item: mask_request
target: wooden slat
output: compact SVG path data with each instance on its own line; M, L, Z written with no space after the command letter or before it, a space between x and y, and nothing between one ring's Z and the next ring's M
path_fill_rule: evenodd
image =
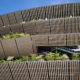
M66 33L71 33L72 31L71 19L72 18L69 18L65 19L65 27Z
M52 19L50 23L51 29L51 34L57 34L64 33L64 19L63 18L59 20L57 19L53 20L53 21L52 23Z
M38 35L34 36L31 36L32 40L34 45L48 45L48 36L46 35L47 36L42 35L38 36Z
M33 61L23 62L7 63L0 63L0 80L80 80L80 62L79 60L75 61L77 60L73 61L75 60L71 61L70 60L66 61L68 60L64 61L59 60L55 61Z
M35 22L30 22L23 24L23 26L24 32L32 35L36 34L36 27Z
M79 34L78 34L72 33L74 34L67 34L67 46L78 46L80 44L79 41Z
M15 63L9 63L13 77L14 80L30 80L27 66L26 62L17 62Z
M10 13L9 12L8 17L10 24L15 24L16 22L16 18L14 13Z
M66 46L66 35L62 34L57 34L53 35L50 35L49 38L49 45L58 46Z
M13 80L10 70L8 63L3 64L5 63L1 64L0 62L0 80Z
M17 40L16 38L17 44L19 51L20 56L30 56L33 52L32 46L32 42L30 38L31 37L24 37L26 38L22 37L21 38L17 38Z
M37 33L38 34L50 34L50 31L49 20L47 21L40 21L36 23Z
M18 32L16 33L23 33L24 31L22 25L23 24L15 24L10 26L12 32L14 33Z
M6 57L11 56L19 57L19 56L16 44L14 39L9 39L5 40L2 40L2 42L1 40L2 44L5 54Z
M56 80L68 80L69 78L69 74L68 70L69 72L68 67L68 61L48 61L48 66L49 76L50 80L53 80L51 79ZM67 68L67 69L66 70L66 68Z
M5 57L5 54L2 47L1 42L0 40L0 57Z
M0 27L4 26L3 25L3 22L1 16L0 17Z
M4 26L6 27L0 27L0 34L2 35L6 35L11 33L10 27L8 26Z
M80 66L79 65L79 61L70 61L70 80L79 80L79 74L80 72L78 71Z
M24 10L22 11L23 21L29 21L30 18L29 14L29 10Z
M28 62L28 67L30 74L31 80L48 80L48 75L46 62L45 61L43 62Z
M4 25L9 25L10 24L9 21L7 14L3 15L1 15L2 20Z
M19 23L23 22L22 11L18 11L14 13L16 18L17 23Z

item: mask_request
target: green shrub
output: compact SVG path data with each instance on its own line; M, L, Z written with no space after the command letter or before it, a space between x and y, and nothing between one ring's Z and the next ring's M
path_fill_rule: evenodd
M20 59L16 59L14 62L22 62L23 61L21 57Z
M29 57L27 56L23 56L22 58L14 60L16 61L14 62L20 62L25 61L29 61Z
M4 58L1 57L0 59L0 63L4 63L5 62Z
M25 56L24 56L20 58L15 60L16 59L12 56L10 56L6 59L2 58L0 58L0 63L5 63L12 62L16 62L29 61L39 61L52 60L69 60L69 57L65 54L62 55L62 56L56 51L55 53L51 52L50 52L44 56L45 55L39 55L39 56L36 54L32 54L32 56L31 57ZM79 55L74 53L72 56L72 60L79 60L80 59Z
M64 53L61 57L61 60L69 60L69 57L65 54Z
M55 60L61 60L61 56L59 55L60 56L55 56Z
M29 34L25 34L26 37L29 37L31 35Z
M34 19L29 22L32 22L39 21L43 21L45 19L40 19L36 20Z
M49 54L46 54L45 58L48 60L54 60L55 59L55 55L54 54L56 53L49 52Z
M7 39L15 38L22 37L26 37L30 36L30 34L22 33L13 33L11 34L5 35L0 38L0 40Z
M14 59L14 56L9 56L7 59L7 61L10 61Z
M56 50L55 57L56 60L60 60L61 58L60 54L56 51L58 50Z
M72 55L72 60L80 60L80 58L78 54L74 53Z
M22 59L22 61L29 61L29 57L27 56L23 56Z
M36 60L39 61L44 61L43 55L40 55L36 57Z
M4 63L13 62L14 57L13 56L9 56L5 61L4 58L0 59L0 63Z
M0 63L5 63L7 61L3 60L0 60Z
M32 54L31 59L29 60L33 61L37 61L36 56L37 58L37 54Z
M2 57L0 57L0 60L4 60L4 58Z

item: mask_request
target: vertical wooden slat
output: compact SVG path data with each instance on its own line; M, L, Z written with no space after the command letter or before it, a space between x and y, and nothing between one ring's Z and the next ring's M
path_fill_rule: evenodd
M46 63L45 61L43 62L39 62L33 61L35 62L28 62L28 67L30 74L31 80L48 80L48 75Z
M43 36L45 35L39 35L41 36L35 35L37 36L31 36L32 40L34 45L38 45L40 46L43 45L41 46L48 45L48 36L47 35Z
M36 29L37 25L36 27L35 22L30 22L23 24L23 26L24 32L32 35L36 34Z
M65 68L68 67L68 61L48 61L48 67L50 80L53 80L51 79L56 80L68 80L69 77L68 74L69 76L68 69ZM67 71L66 72L66 70L67 70Z
M34 61L22 62L6 63L0 63L0 80L80 80L80 62L79 60L71 61L72 60L66 61L68 60L64 61L59 60L55 61Z
M22 24L15 24L10 26L12 32L14 33L18 32L16 33L23 33L24 32L23 29Z
M0 27L2 27L4 25L2 19L0 15Z
M16 22L19 23L23 22L22 11L16 11L18 12L14 12L16 18Z
M30 20L29 11L30 10L24 10L22 11L23 21L29 21Z
M0 63L0 80L13 80L10 70L8 63L3 64L5 63Z
M4 25L9 25L10 24L9 21L7 14L3 15L1 15L2 20Z
M31 37L24 37L26 38L20 37L22 38L16 38L16 40L19 52L20 56L30 56L33 52L32 46L32 42L30 38Z
M49 20L45 21L42 21L36 22L37 34L50 34L50 31Z
M76 19L74 18L72 18L71 26L72 24L71 28L72 26L72 33L75 33L76 31L76 26L77 28L76 23Z
M67 46L73 46L74 44L74 34L67 34Z
M70 71L71 69L70 74L70 80L79 80L79 74L77 70L78 69L79 71L79 65L78 61L72 61L70 62L71 66L70 64Z
M10 24L13 24L17 23L16 20L15 14L14 13L10 13L9 12L8 17Z
M13 63L9 63L11 70L14 80L30 80L28 70L26 63L27 62L17 62Z
M19 57L19 55L16 44L14 39L9 39L5 40L1 40L2 44L5 54L6 57L11 56Z
M0 57L5 57L5 52L4 54L3 48L0 40Z
M60 34L58 35L57 34L49 36L49 45L58 46L66 46L66 35Z
M50 6L51 10L49 11L51 16L52 16L50 19L54 18L54 6ZM51 15L51 13L52 13L52 14Z
M10 27L8 26L4 26L6 27L0 27L0 34L2 35L6 35L11 33Z
M64 33L64 18L63 18L59 19L60 20L56 19L50 20L51 31L52 35L53 33L56 34Z

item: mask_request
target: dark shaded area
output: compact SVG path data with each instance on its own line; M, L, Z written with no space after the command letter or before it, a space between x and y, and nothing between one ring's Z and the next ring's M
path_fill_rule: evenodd
M61 47L57 46L59 47L55 46L37 46L37 51L40 55L42 53L43 54L47 54L47 52L54 52L58 51L61 55L63 54L67 54L71 59L72 54L75 53L79 54L79 53L71 49L77 49L79 47L75 46L66 46L68 47L64 46L59 46Z

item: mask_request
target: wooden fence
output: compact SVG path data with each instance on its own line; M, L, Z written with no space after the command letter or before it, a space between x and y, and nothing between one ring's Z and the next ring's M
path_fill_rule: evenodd
M42 61L44 62L40 61L42 62L38 61L32 61L34 62L27 61L29 62L23 62L7 63L0 63L0 80L80 80L80 61Z
M72 16L74 17L75 16L80 16L80 3L69 3L71 4L66 4L56 5L48 6L33 8L31 9L18 11L6 14L2 15L0 15L0 26L10 25L13 24L20 23L24 21L30 21L34 19L35 20L48 18L49 19L58 18L62 18L66 17L64 18Z
M37 46L76 46L80 45L80 17L76 17L79 16L80 16L80 7L79 9L80 3L74 3L72 4L66 4L50 6L36 8L25 10L20 11L11 13L5 15L1 15L0 18L0 25L3 27L0 27L0 36L3 35L9 34L13 32L14 33L18 32L19 33L27 33L31 34L31 36L27 38L20 38L5 40L1 40L0 43L0 56L6 57L9 56L17 56L15 57L29 55L31 53L36 53L37 51ZM44 18L48 18L47 22L46 20L30 22L22 23L24 21L29 21L34 19L38 20L39 19L46 19ZM72 16L74 17L69 17ZM54 18L56 19L53 19ZM42 34L44 35L41 35Z
M72 33L80 33L80 17L74 17L72 18L66 18L52 19L46 20L48 21L43 20L41 21L27 22L23 24L15 24L3 27L0 27L0 35L4 35L12 33L17 33L15 32L22 33L28 33L32 35L41 34L57 34Z
M33 53L37 53L37 47L40 46L76 46L80 45L80 33L69 33L71 34L67 33L69 34L60 34L46 35L36 35L28 37L24 37L16 38L8 39L0 40L0 57L15 56L16 57L25 56L29 56Z

